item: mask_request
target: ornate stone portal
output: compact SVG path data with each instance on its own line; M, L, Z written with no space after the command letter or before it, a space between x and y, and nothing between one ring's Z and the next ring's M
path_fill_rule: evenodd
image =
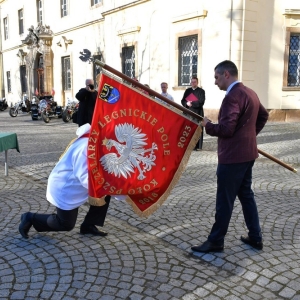
M46 95L50 95L53 85L53 54L51 48L52 43L53 33L49 26L39 24L35 29L32 25L28 30L29 32L25 39L21 42L27 46L28 52L25 58L26 67L27 71L27 76L28 96L31 98L33 94L37 91L40 96Z

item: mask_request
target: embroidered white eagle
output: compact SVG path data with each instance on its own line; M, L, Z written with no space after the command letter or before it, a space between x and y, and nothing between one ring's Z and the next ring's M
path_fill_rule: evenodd
M148 144L145 142L147 139L146 134L142 133L138 127L135 127L131 124L126 123L115 126L115 135L118 141L111 139L104 138L103 144L109 151L114 146L118 153L109 153L101 157L100 160L102 166L109 174L113 174L119 178L122 176L126 178L131 176L131 173L135 173L135 168L137 168L139 172L138 179L142 180L147 177L143 174L147 171L150 171L155 164L156 157L154 154L154 150L158 150L157 144L152 142L152 147L148 149L143 148Z

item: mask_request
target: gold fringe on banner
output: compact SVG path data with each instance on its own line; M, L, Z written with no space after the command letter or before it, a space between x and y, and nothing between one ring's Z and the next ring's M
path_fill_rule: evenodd
M100 198L97 198L89 196L88 199L89 204L95 206L102 206L106 204L106 202L104 198L106 197L104 196Z
M61 159L70 147L78 138L75 138L71 140L67 146L62 154L60 155L59 160L61 160Z
M138 216L143 217L148 217L156 211L167 199L171 192L178 182L181 176L185 169L191 154L196 145L199 140L202 130L201 126L198 126L198 127L193 136L180 163L178 168L169 186L163 195L162 195L158 201L146 210L144 211L140 211L140 210L130 198L131 197L127 196L126 200L132 207L134 211Z

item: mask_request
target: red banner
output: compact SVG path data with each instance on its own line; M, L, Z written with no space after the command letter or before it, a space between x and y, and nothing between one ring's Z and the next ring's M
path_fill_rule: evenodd
M89 202L93 205L102 205L101 198L106 195L127 195L127 200L132 206L135 212L141 216L148 216L158 208L168 196L180 177L201 133L201 127L180 111L162 102L146 95L141 91L137 90L103 74L102 74L99 83L98 97L96 103L88 147L89 191Z

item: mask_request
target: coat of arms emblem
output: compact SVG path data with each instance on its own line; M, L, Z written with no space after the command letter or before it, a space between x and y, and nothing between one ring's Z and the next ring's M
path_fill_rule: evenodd
M131 176L131 173L135 173L136 169L139 171L138 180L142 180L146 178L145 173L151 170L155 163L156 157L153 151L158 150L157 144L153 142L151 148L145 149L147 137L138 127L134 127L132 124L124 123L115 126L115 135L118 141L105 138L102 143L109 151L114 147L118 153L110 153L106 154L99 159L105 171L119 178L122 176L126 178Z

